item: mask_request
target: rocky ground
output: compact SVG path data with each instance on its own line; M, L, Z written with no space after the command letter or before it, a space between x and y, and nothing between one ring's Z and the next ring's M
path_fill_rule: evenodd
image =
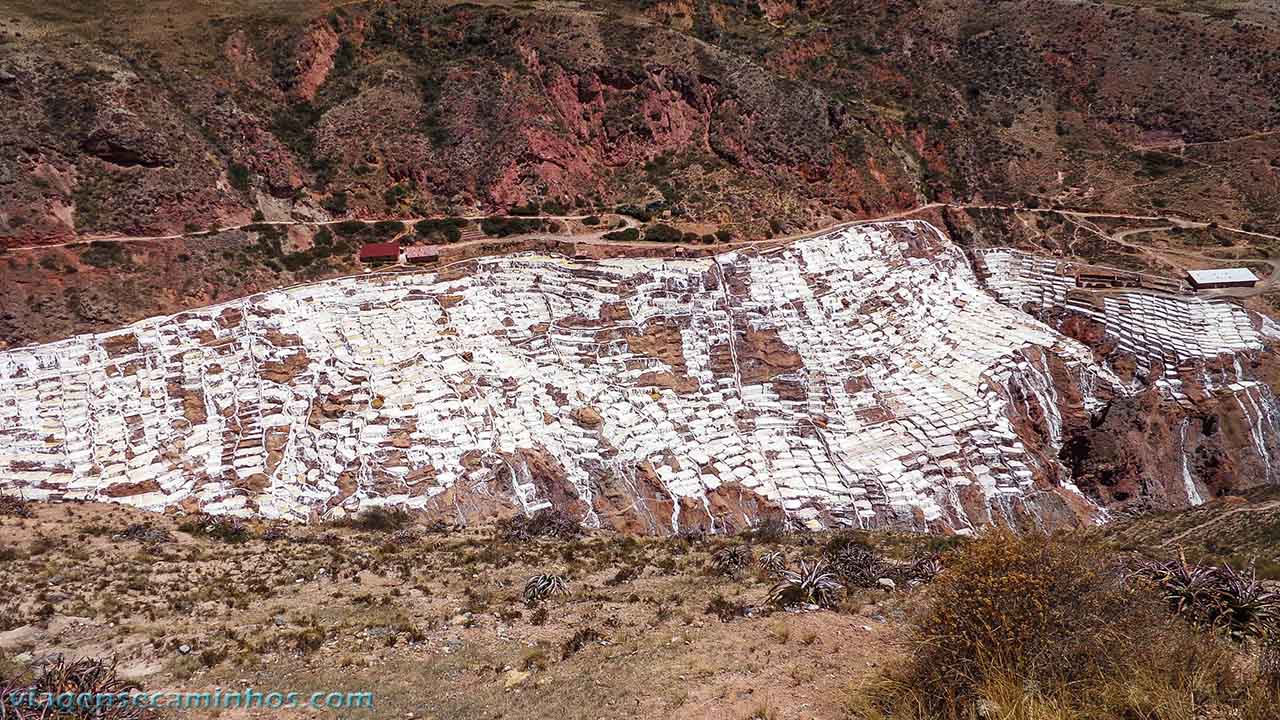
M765 595L774 580L757 564L768 552L782 552L789 563L822 557L832 535L759 533L725 537L649 539L600 532L580 537L507 540L504 527L460 531L389 515L340 525L207 527L195 516L146 514L126 508L91 504L28 505L29 517L0 514L0 567L12 581L0 588L0 678L30 671L51 655L116 658L121 674L150 690L274 689L375 692L375 711L296 711L282 716L410 718L500 717L846 718L869 682L912 650L906 627L928 604L933 586L855 587L833 609L786 613L768 608ZM1237 562L1257 558L1265 576L1275 576L1280 547L1264 530L1280 517L1272 494L1222 499L1191 512L1118 521L1107 529L1113 552L1223 560L1223 548L1238 550ZM853 535L893 563L952 546L946 538L880 532ZM530 608L520 597L527 577L546 572L567 575L571 592ZM734 576L716 571L717 551L746 546L756 561ZM278 712L230 710L172 717L282 717Z
M247 527L245 540L192 533L190 517L151 515L109 505L31 505L32 518L0 517L0 562L9 578L0 597L0 676L31 665L50 653L116 657L122 673L151 689L277 688L376 692L376 712L350 715L381 718L558 717L799 718L840 716L849 684L872 673L897 651L898 623L914 594L876 589L857 590L834 611L791 613L762 608L772 580L753 564L734 577L717 574L710 559L716 549L747 544L747 538L652 540L605 533L565 540L502 541L492 529L432 532L422 525ZM527 577L544 572L567 574L572 593L531 609L520 598ZM760 539L750 545L756 557L777 549L792 562L821 554L822 535ZM885 552L906 560L938 543L926 536L876 536ZM225 711L217 717L278 717L275 713ZM299 711L292 717L336 717Z

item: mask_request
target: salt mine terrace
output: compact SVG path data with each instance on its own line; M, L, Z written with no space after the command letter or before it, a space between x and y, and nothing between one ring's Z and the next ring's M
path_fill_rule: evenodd
M0 353L0 488L33 498L110 500L156 510L178 506L220 513L301 519L387 505L423 509L471 522L507 508L527 512L558 505L593 525L671 532L691 522L747 522L768 507L810 527L894 524L967 530L1061 495L1078 507L1089 503L1057 475L1063 413L1095 409L1105 397L1135 392L1137 380L1120 377L1087 348L1021 311L1028 306L1077 313L1100 323L1122 348L1166 370L1150 380L1173 402L1186 401L1177 367L1187 361L1260 352L1276 328L1228 302L1192 296L1120 288L1089 298L1059 262L1010 250L981 250L975 272L962 252L927 222L859 224L807 240L739 249L699 258L578 260L543 252L481 258L426 271L376 273L303 285L135 324L120 330ZM1275 397L1238 363L1205 379L1206 386L1232 397L1256 424L1261 455L1278 429ZM1198 502L1204 488L1188 476L1187 501Z

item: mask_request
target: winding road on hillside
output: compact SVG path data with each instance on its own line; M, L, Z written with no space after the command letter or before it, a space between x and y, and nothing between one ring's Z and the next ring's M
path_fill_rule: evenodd
M1280 236L1184 218L1115 212L1028 207L1002 204L930 202L911 208L875 217L841 222L820 229L760 240L746 240L716 244L717 251L754 246L771 246L817 236L855 226L904 219L935 209L947 207L953 208L1057 215L1078 221L1079 226L1109 241L1147 253L1155 253L1156 249L1128 241L1129 236L1148 232L1175 229L1215 229L1236 234L1280 242ZM242 231L261 226L287 227L296 226L323 227L355 222L371 225L381 222L400 222L410 233L414 224L434 218L411 216L410 217L321 220L281 220L253 222L226 226L195 232L160 235L112 236L88 236L61 243L9 248L9 252L37 250L97 243L158 242L210 236L225 232ZM703 244L605 240L603 236L619 227L613 226L587 232L558 234L554 237L570 242L621 248L707 249ZM1231 293L1237 297L1246 297L1271 291L1280 286L1280 256L1255 261L1265 262L1273 268L1271 274L1253 289ZM453 249L495 243L516 243L546 234L540 232L502 237L484 237L448 244ZM1092 219L1132 220L1158 224L1109 232L1088 221ZM525 219L553 220L562 222L581 221L594 216L585 214L569 215L538 214L518 217ZM1223 262L1225 260L1181 250L1160 249L1159 252L1206 262ZM627 228L639 227L638 221L626 215L605 213L620 218ZM475 222L494 216L488 215L462 215L454 217Z

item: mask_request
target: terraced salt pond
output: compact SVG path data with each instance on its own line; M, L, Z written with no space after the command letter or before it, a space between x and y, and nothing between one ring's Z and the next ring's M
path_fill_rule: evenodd
M763 253L737 251L707 259L579 261L535 254L485 259L437 273L382 275L323 282L139 323L119 331L0 353L0 488L48 499L110 499L156 510L173 505L295 519L383 504L462 512L488 501L529 511L566 502L590 524L617 525L622 514L653 515L653 497L668 501L656 525L675 528L693 507L720 524L735 514L723 508L732 492L757 497L809 526L894 522L943 524L962 530L1029 502L1055 473L1063 407L1094 408L1099 396L1132 389L1082 346L1015 308L1028 301L1068 304L1065 282L1027 255L988 253L984 291L963 255L926 222L902 222L856 227ZM1096 315L1138 353L1181 355L1252 352L1263 347L1260 326L1239 308L1173 296L1151 299L1135 294L1110 298ZM1274 399L1241 374L1233 389L1273 409ZM1026 425L1035 425L1038 447L1028 447Z

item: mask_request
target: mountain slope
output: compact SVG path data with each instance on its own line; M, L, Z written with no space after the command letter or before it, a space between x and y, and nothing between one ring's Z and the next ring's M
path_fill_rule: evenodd
M926 1L725 3L712 0L539 5L403 2L263 4L225 0L152 17L123 2L88 11L71 3L21 3L4 31L0 148L8 157L0 202L0 239L12 246L104 233L160 234L265 217L385 216L504 209L538 200L571 207L639 203L675 220L731 228L753 237L944 199L978 198L1181 214L1280 233L1280 160L1271 131L1280 126L1280 35L1265 3L1188 3L1191 10L1042 0L998 3Z

